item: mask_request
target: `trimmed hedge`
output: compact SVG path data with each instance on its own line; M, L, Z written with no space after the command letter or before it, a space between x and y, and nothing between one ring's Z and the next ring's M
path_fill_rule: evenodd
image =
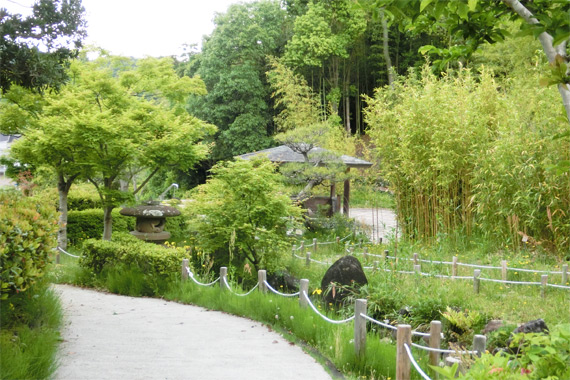
M119 265L124 265L133 268L137 268L146 275L155 276L168 277L179 274L182 260L190 258L190 253L182 248L169 248L151 243L146 243L135 238L122 234L118 234L117 239L111 241L107 241L92 239L85 241L83 247L83 255L79 261L80 265L93 271L98 274L107 267Z
M103 216L104 214L102 209L88 209L80 211L68 211L68 217L67 230L68 240L73 244L79 244L88 239L100 239L103 234ZM112 213L113 223L113 234L116 232L128 232L134 230L136 221L134 217L123 216L119 213L120 209L114 209Z
M0 192L0 282L1 286L0 299L6 299L12 294L25 291L42 276L49 261L49 254L56 245L57 217L49 202L44 201L31 197L25 197L17 192Z
M72 186L68 195L68 209L71 210L79 211L91 209L101 208L102 206L100 198L94 186L90 184L77 184Z

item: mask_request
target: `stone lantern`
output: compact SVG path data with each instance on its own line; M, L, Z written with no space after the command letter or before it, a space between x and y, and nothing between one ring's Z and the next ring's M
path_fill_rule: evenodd
M159 244L163 243L170 238L171 234L167 231L164 231L164 227L166 222L166 218L180 215L180 211L173 207L160 204L160 202L151 201L146 204L133 207L129 207L123 208L120 212L121 215L136 217L136 222L135 231L129 232L136 237L142 240Z

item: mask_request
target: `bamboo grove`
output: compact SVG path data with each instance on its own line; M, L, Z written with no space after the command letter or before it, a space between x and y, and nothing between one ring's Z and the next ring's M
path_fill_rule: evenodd
M539 77L538 68L500 81L484 68L478 71L461 69L438 78L427 67L422 71L400 79L394 86L379 89L369 101L366 116L384 173L394 188L401 230L407 238L429 240L445 234L459 232L463 235L481 234L491 240L516 249L522 245L541 246L551 251L568 252L570 235L570 173L555 171L556 163L570 158L570 144L567 136L568 124L560 115L556 89L537 86Z

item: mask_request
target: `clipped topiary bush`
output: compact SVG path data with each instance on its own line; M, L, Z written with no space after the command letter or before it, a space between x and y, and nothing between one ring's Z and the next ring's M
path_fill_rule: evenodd
M85 184L76 184L72 186L69 192L68 197L68 209L71 210L81 211L83 210L101 208L102 206L101 202L100 197L93 185L87 183Z
M119 234L118 240L114 241L107 241L92 239L86 240L83 246L84 252L80 260L80 265L99 273L106 267L117 265L122 265L139 269L144 275L167 277L174 275L178 275L182 260L186 258L190 259L190 254L184 248L166 248L162 246L137 240L133 240L124 234Z
M6 299L11 294L25 291L39 279L44 273L45 268L49 261L49 253L56 245L57 217L51 204L38 198L26 197L17 192L0 192L0 268L1 298Z
M69 241L74 244L79 244L88 239L97 238L101 238L103 233L103 209L86 209L88 210L76 211L70 211L68 214L67 232ZM118 208L112 211L113 223L113 232L128 232L134 230L135 226L135 218L120 215Z

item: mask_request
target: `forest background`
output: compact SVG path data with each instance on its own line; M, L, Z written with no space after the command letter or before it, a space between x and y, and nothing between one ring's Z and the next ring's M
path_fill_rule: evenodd
M570 230L570 151L568 121L561 106L567 94L568 3L541 1L521 4L517 1L410 1L404 0L354 1L344 0L320 1L291 0L253 2L229 6L227 13L216 15L214 32L204 39L201 52L189 46L186 58L173 60L177 75L202 79L207 93L190 94L185 107L190 114L217 127L217 132L204 140L213 147L211 154L192 169L162 168L148 183L149 194L158 194L165 183L177 182L187 189L203 182L214 163L245 153L277 145L283 133L317 123L307 113L293 114L310 100L331 127L345 132L342 153L361 154L376 163L375 168L358 177L374 191L388 186L395 195L398 218L405 237L423 240L439 239L442 235L483 236L497 243L493 246L542 248L563 255L568 254ZM550 36L555 58L545 49L544 35ZM279 70L294 74L279 77ZM535 17L524 15L519 6Z

